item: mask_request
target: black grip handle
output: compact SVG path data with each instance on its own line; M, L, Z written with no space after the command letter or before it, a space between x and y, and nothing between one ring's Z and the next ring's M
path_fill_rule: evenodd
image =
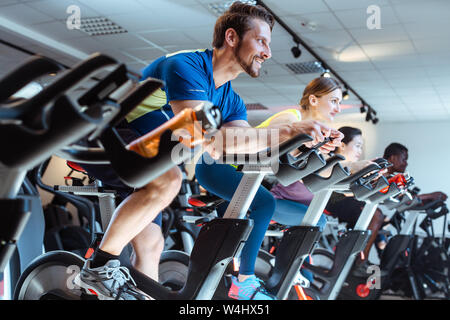
M56 151L54 154L59 157L66 160L78 163L95 164L111 164L107 154L103 148L82 147L78 146L68 146Z
M389 183L387 179L386 178L382 176L375 182L375 185L367 184L355 184L351 185L351 188L350 188L354 195L357 200L362 201L363 201L371 196L375 194L384 188L389 187Z
M300 147L305 143L313 140L314 139L310 136L306 134L298 134L292 138L280 144L278 148L278 157L279 157L292 151ZM270 155L273 152L269 151Z
M21 65L2 78L0 81L0 102L4 102L11 97L17 92L34 80L42 76L53 73L56 73L64 69L62 65L55 61L49 58L37 55L30 58ZM6 112L9 108L0 109L0 117L3 117L3 112ZM12 118L16 118L18 116L13 114ZM11 113L15 108L11 108Z
M123 84L129 80L126 67L123 63L110 73L103 79L98 82L91 88L87 91L78 99L78 103L83 106L87 106L102 102L102 101Z
M349 186L353 183L357 181L367 175L374 172L378 172L381 168L378 164L370 164L357 172L352 174L347 178L341 181L339 184L345 186L345 185Z
M16 107L23 108L22 112L23 116L22 120L24 124L31 128L41 129L47 127L47 122L49 114L49 108L48 104L63 93L77 85L83 80L89 77L92 73L100 71L103 68L117 63L117 61L110 57L102 54L97 53L92 55L75 66L70 70L66 71L66 73L56 80L43 90L30 99L26 100Z
M373 203L378 203L383 201L391 197L396 195L401 192L401 190L397 185L396 183L391 183L387 192L385 193L378 192L367 198Z
M306 187L313 193L317 193L319 191L326 189L342 180L346 178L350 175L350 172L339 163L338 161L342 160L340 156L335 158L334 159L330 158L329 161L330 165L334 165L332 171L329 177L323 177L316 173L311 174L303 178L303 182ZM322 169L318 170L322 172ZM329 165L326 166L329 167Z
M321 168L326 165L326 161L321 154L317 150L313 150L309 155L305 165L301 168L296 167L289 164L284 163L280 163L278 170L275 174L277 179L283 186L287 186L315 172Z
M290 153L284 155L280 160L284 163L288 163L295 166L300 167L305 165L306 160L312 152L317 151L322 146L330 141L330 138L325 138L323 142L317 144L310 148L309 148L304 145L302 145L296 149L300 152L297 156L293 156L289 154Z
M223 157L227 160L224 162L232 162L237 165L254 164L269 164L277 160L282 156L296 149L304 143L312 140L311 136L304 134L299 134L290 139L286 141L281 143L275 150L271 149L252 154L227 154Z
M123 141L114 128L108 128L102 134L99 139L104 147L106 153L114 170L124 183L131 187L138 188L142 187L180 163L190 158L192 153L185 151L182 156L178 156L177 158L173 158L172 150L177 145L182 145L181 143L172 140L172 130L166 130L161 136L157 155L152 158L146 158L133 151L126 149Z
M442 203L441 207L440 205L440 210L438 211L433 210L429 210L430 212L427 211L427 214L430 219L436 219L441 217L447 214L449 211L445 203Z
M0 161L8 167L17 168L30 168L36 166L50 156L59 149L81 139L98 126L102 122L102 117L90 114L88 109L84 114L74 106L66 96L62 95L55 100L49 119L50 126L45 130L35 130L16 124L2 124L0 127L0 136L5 137L12 137L9 139L0 139L0 149L9 151L0 153Z

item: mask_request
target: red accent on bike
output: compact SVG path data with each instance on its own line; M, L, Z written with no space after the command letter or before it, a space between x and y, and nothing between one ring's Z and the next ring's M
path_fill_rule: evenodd
M364 298L368 297L369 293L370 295L370 290L367 284L359 284L356 288L356 293L359 297Z
M198 207L203 207L207 205L203 202L197 199L193 198L189 198L188 203L193 206Z
M271 254L275 251L276 247L274 246L272 246L269 252Z
M93 248L89 248L86 253L85 255L85 259L89 259L92 255L94 253L94 249Z
M73 170L87 174L85 173L87 173L81 166L76 163L70 161L66 161L67 166Z
M408 257L408 250L405 250L405 257Z
M98 295L94 290L90 289L88 289L89 292L94 295L98 296Z
M310 296L306 295L303 289L300 285L295 285L294 287L298 297L298 300L313 300Z
M396 182L394 183L396 183L398 187L402 187L406 186L407 182L407 181L403 174L398 174L388 179L389 184ZM382 189L378 192L384 193L387 193L389 187L386 187Z

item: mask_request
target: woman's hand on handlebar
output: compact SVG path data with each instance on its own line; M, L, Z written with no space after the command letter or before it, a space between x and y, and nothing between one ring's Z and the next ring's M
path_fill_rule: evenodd
M322 153L327 154L333 151L338 147L342 146L342 142L341 142L344 137L344 135L339 131L331 128L331 132L329 137L331 141L327 143L320 147L319 149Z
M332 130L331 128L315 120L304 120L302 121L295 122L289 125L290 129L290 137L293 137L299 134L306 134L312 137L314 139L304 144L306 147L310 148L319 143L323 142L325 138L331 137Z

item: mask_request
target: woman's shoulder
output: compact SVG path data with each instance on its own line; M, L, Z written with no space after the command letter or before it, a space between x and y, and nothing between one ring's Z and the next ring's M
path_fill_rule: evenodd
M301 121L301 114L299 110L294 108L290 108L292 109L287 109L274 114L259 125L256 127L260 128L269 126L271 123L278 122L292 122Z

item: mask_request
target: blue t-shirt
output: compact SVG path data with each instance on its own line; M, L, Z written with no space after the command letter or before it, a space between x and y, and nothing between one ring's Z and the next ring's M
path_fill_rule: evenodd
M216 89L213 77L212 56L212 50L203 49L194 51L182 51L160 57L148 66L142 70L142 80L149 77L164 80L165 86L146 99L142 105L137 108L127 118L131 125L144 122L151 122L151 118L161 117L160 111L168 118L172 117L169 101L176 100L195 100L210 101L220 109L222 113L223 124L224 123L236 120L247 120L247 114L245 105L239 95L234 92L230 82L225 83L220 87Z

